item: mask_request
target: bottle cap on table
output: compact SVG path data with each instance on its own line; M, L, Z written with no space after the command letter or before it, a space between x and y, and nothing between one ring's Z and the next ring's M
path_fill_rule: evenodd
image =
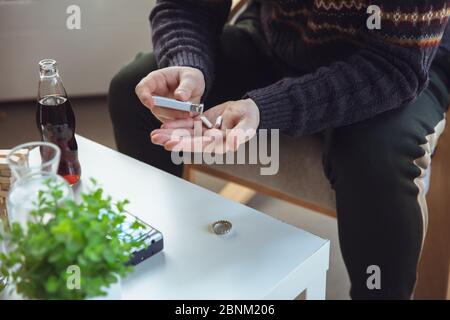
M218 221L217 221L212 224L212 228L215 234L220 235L224 235L230 233L232 226L231 222L224 220L220 220Z

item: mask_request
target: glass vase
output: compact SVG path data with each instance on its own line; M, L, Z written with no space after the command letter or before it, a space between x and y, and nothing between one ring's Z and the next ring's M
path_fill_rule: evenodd
M8 219L10 224L18 222L26 229L26 223L31 217L30 213L36 206L39 191L43 191L48 190L48 185L56 183L61 186L63 196L61 201L73 199L73 195L72 190L67 182L57 174L61 153L59 147L54 144L46 142L30 142L16 147L10 152L7 158L14 180L7 199L7 205Z

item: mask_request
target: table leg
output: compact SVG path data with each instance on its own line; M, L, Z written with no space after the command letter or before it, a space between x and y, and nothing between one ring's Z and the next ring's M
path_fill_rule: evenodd
M306 289L306 300L325 300L326 292L326 272L324 272L317 275L316 276L309 284Z

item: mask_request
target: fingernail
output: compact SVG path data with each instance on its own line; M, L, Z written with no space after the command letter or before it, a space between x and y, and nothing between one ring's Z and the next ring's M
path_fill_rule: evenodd
M163 145L164 149L167 151L172 151L171 148L170 144L167 143Z
M153 105L153 100L152 98L148 96L144 96L142 99L143 104L146 106L151 108Z
M151 137L156 134L158 133L158 129L154 130L150 133L150 135Z
M183 90L177 90L175 93L180 96L180 98L184 100L185 98L186 100L186 97L187 93Z

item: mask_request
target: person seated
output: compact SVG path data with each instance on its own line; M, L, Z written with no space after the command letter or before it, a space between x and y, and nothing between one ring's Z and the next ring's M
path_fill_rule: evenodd
M324 170L335 192L340 245L351 282L351 297L355 299L411 299L415 288L417 268L427 227L427 212L423 179L438 138L444 127L446 110L449 103L450 61L450 40L447 26L449 11L447 0L381 0L372 8L374 15L368 14L368 1L331 0L327 1L252 1L233 25L226 24L232 2L225 0L159 0L150 15L154 52L140 55L116 75L110 84L109 105L118 149L123 153L178 176L182 175L182 166L172 163L170 153L178 144L172 134L178 128L192 129L194 120L188 113L156 107L151 96L157 95L195 103L204 102L207 109L205 114L213 124L219 115L223 116L222 130L237 128L248 130L277 129L283 134L293 136L318 134L325 140ZM379 266L381 273L381 288L369 288L367 268L372 265ZM372 27L371 20L379 8L379 26ZM186 136L182 138L189 146L194 137Z

